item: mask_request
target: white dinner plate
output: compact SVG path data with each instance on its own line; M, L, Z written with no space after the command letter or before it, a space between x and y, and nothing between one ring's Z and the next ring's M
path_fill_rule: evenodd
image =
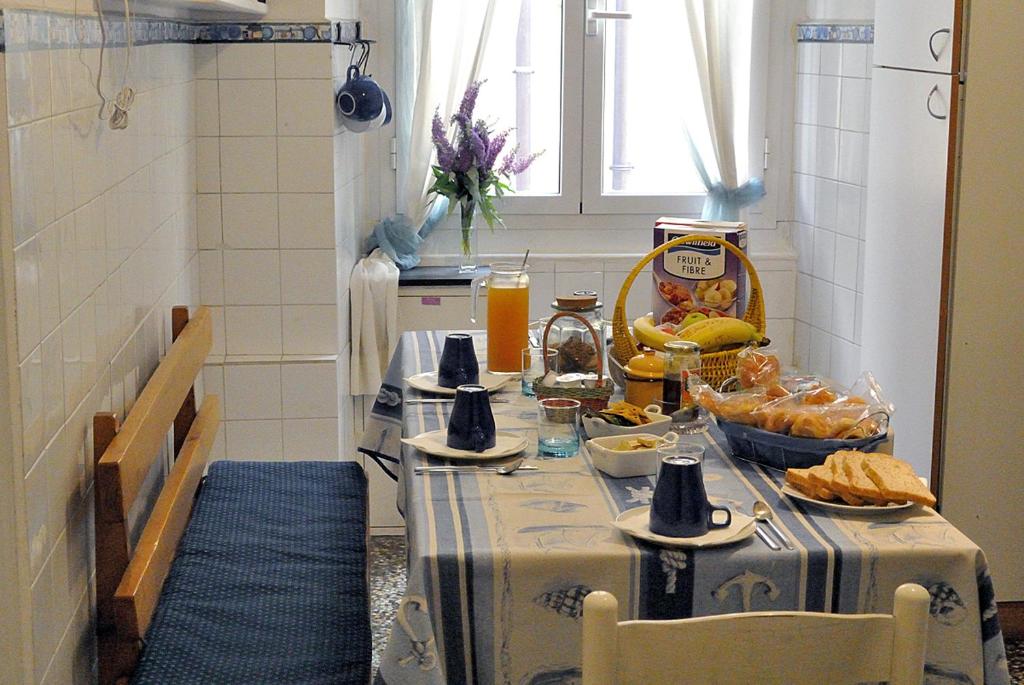
M456 395L456 389L439 386L437 380L437 372L426 372L410 376L406 380L410 386L420 391L443 395L452 396ZM481 370L479 374L479 384L483 386L491 393L496 392L514 376L508 375L500 375Z
M783 485L782 492L792 499L800 501L822 509L845 513L868 515L897 512L913 507L914 502L908 502L901 504L890 504L882 506L876 505L864 505L856 506L838 502L831 502L814 499L794 489L788 485Z
M400 442L410 445L427 454L439 457L476 461L493 459L510 456L520 453L528 446L529 442L525 435L501 431L496 432L496 446L482 452L454 449L447 446L447 430L443 429L420 434L412 438L403 438Z
M615 526L632 537L665 547L688 548L704 548L734 544L750 537L756 531L756 521L751 517L732 510L732 520L730 526L711 530L703 536L684 538L667 537L651 532L649 525L650 515L650 506L643 506L624 511L614 521Z

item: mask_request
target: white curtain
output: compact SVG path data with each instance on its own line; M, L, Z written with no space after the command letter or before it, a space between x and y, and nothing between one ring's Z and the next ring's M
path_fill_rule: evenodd
M498 0L400 0L397 18L399 43L398 66L399 73L398 158L398 208L411 226L420 227L427 218L431 208L426 192L432 183L431 167L433 152L430 131L433 114L438 107L444 118L454 112L468 84L478 79Z
M685 125L694 162L708 192L703 212L703 218L737 221L740 208L757 201L765 192L761 178L744 178L748 172L748 146L736 144L749 138L749 125L753 18L755 0L685 0L690 43L704 107L695 110Z
M352 332L351 362L353 394L376 394L397 341L397 292L399 268L410 268L419 263L417 251L423 239L446 214L447 201L430 202L427 197L432 177L433 146L431 140L431 123L436 108L447 118L456 108L468 84L478 79L485 47L498 0L396 0L397 71L396 118L399 216L383 218L374 228L368 247L374 251L356 265L350 281Z

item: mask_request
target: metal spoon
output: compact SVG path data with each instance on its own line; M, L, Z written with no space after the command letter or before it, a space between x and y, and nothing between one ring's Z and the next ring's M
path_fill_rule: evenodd
M756 501L753 506L753 514L755 519L759 522L765 523L774 533L787 549L793 550L794 547L787 536L780 530L773 520L773 512L765 501Z
M459 465L433 466L421 466L415 467L415 473L419 474L428 473L463 473L486 472L495 473L499 475L509 475L518 470L538 470L537 466L524 465L525 458L521 458L499 466L481 466Z

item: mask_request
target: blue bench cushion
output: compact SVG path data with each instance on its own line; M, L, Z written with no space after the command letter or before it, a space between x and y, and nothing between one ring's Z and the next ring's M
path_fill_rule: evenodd
M218 462L212 464L165 584L132 682L140 684L311 684L368 683L372 645L368 609L366 530L366 480L360 465L350 462Z

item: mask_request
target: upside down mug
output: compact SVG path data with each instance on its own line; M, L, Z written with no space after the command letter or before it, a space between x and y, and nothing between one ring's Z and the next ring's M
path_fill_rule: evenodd
M477 452L482 452L496 445L496 428L490 404L489 392L481 385L468 384L459 386L456 390L455 400L447 428L446 446L454 449Z
M461 385L479 383L479 364L476 356L472 335L463 333L451 333L446 336L442 353L438 365L438 385L447 388L456 388Z

